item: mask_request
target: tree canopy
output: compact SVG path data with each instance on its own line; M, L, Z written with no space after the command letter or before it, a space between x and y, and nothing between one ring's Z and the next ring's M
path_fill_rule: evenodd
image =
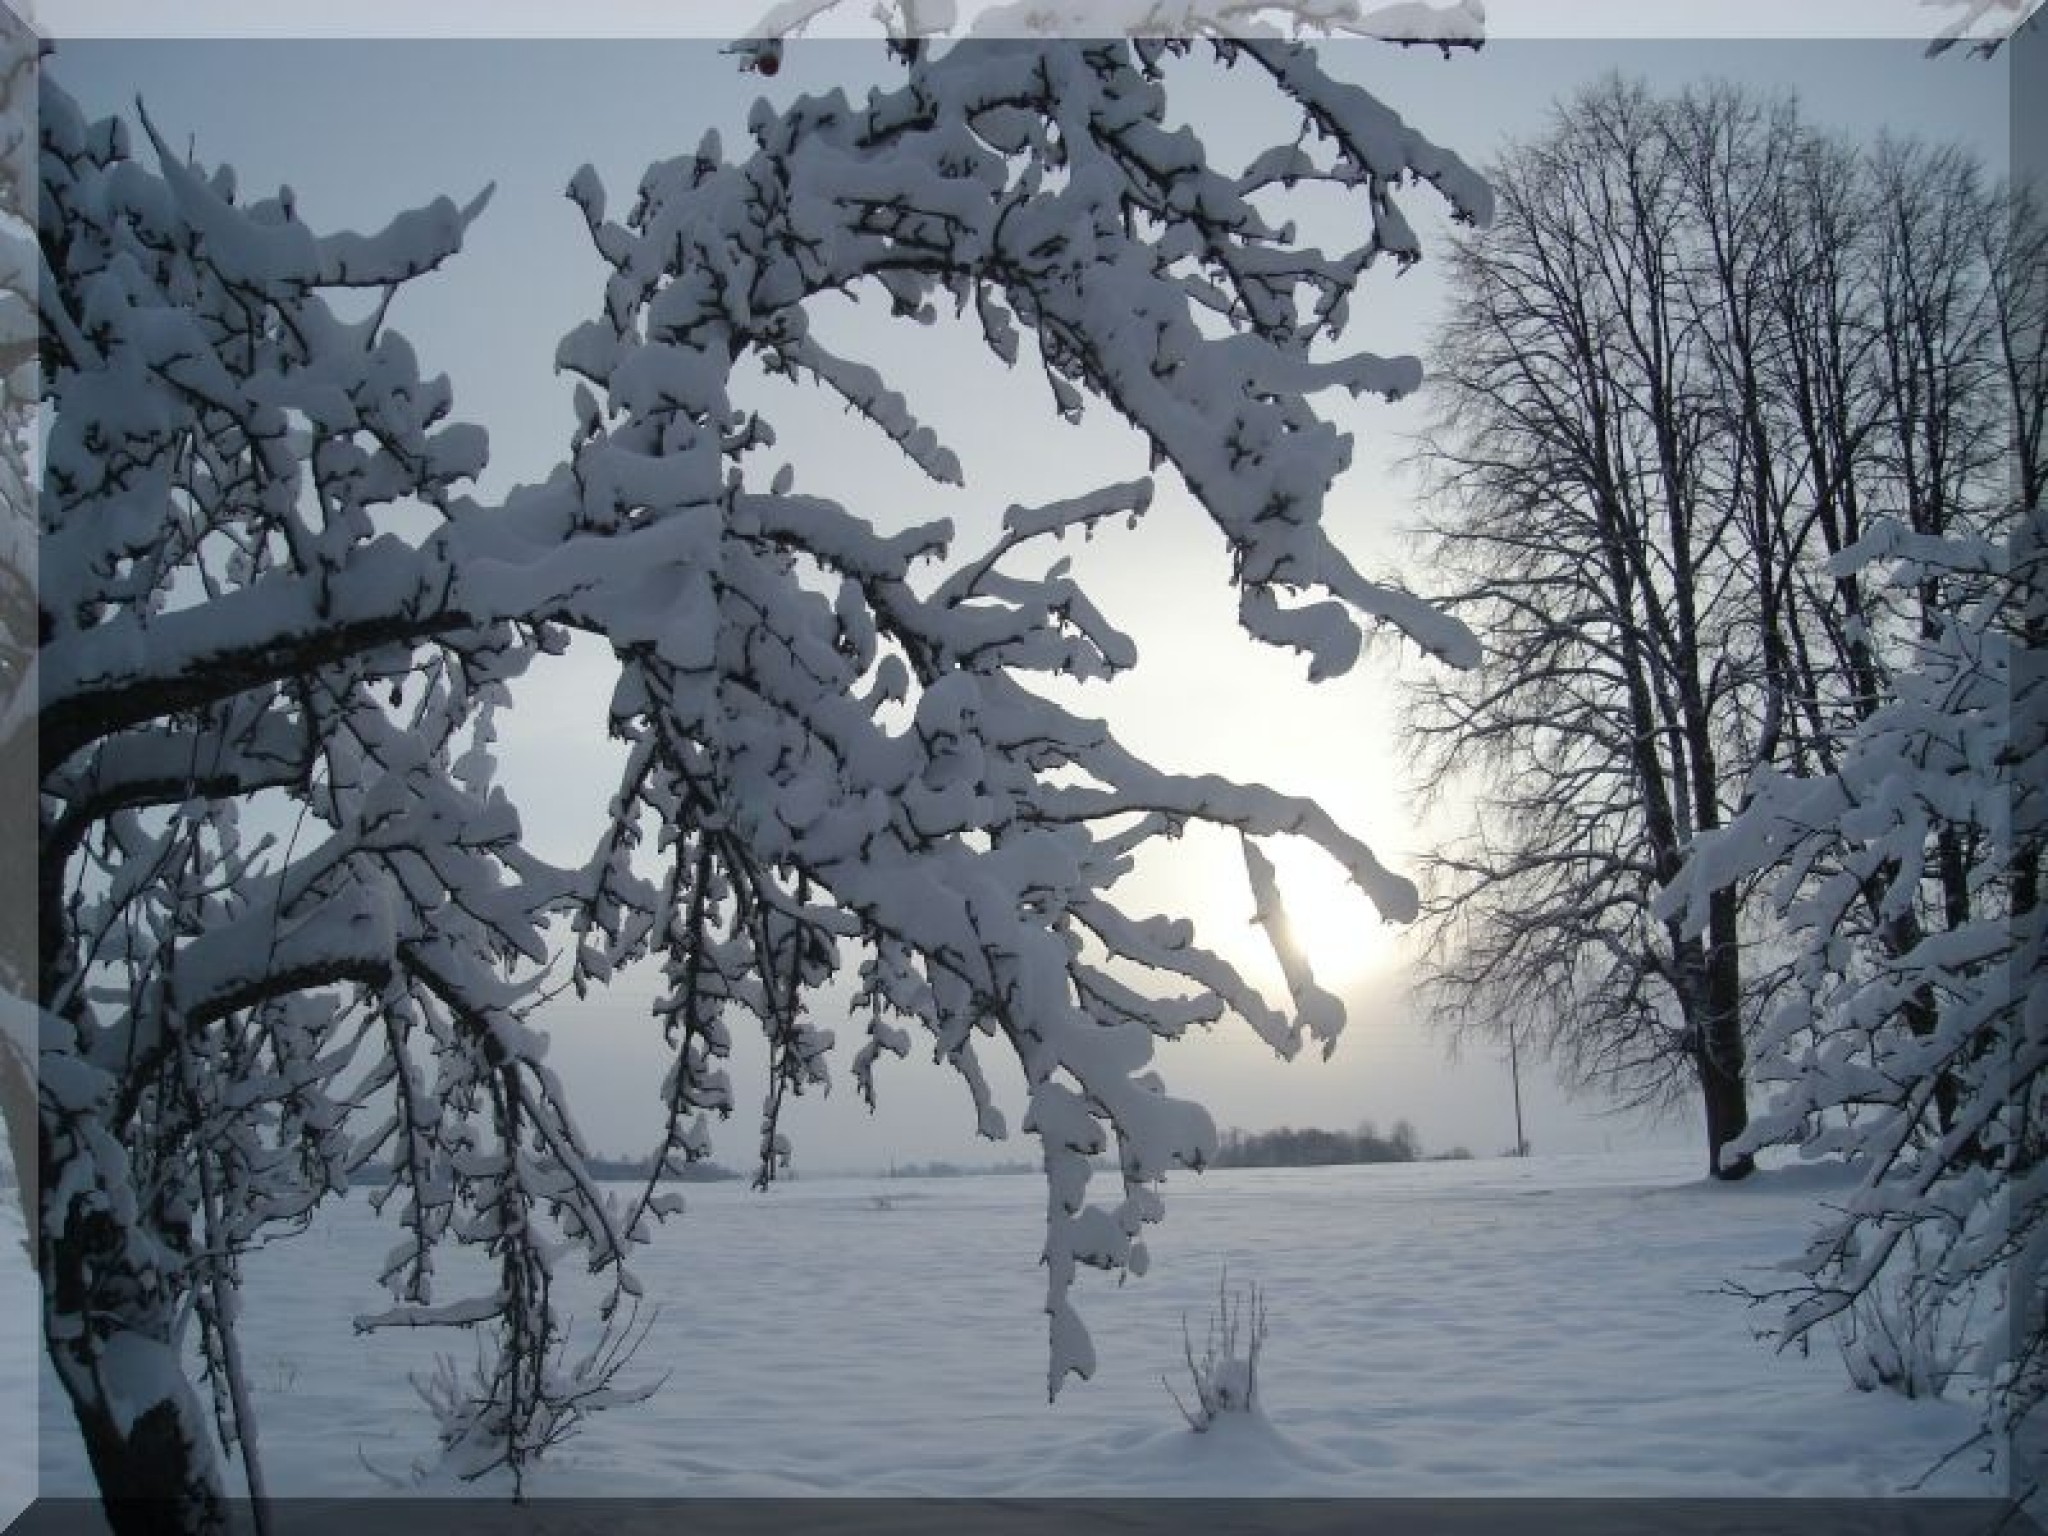
M498 1341L476 1381L436 1385L444 1444L460 1470L522 1469L585 1413L633 1393L614 1381L638 1292L631 1253L679 1203L662 1176L710 1153L709 1124L742 1104L725 1068L733 1028L750 1021L770 1047L759 1118L760 1178L787 1156L780 1113L843 1048L806 1005L834 977L852 983L865 1029L849 1070L871 1099L876 1064L919 1037L959 1074L989 1136L1005 1134L978 1052L1015 1056L1044 1162L1051 1390L1094 1363L1068 1292L1078 1266L1140 1272L1165 1173L1214 1156L1215 1127L1149 1070L1155 1044L1234 1013L1279 1052L1332 1043L1344 1017L1274 926L1292 995L1273 1004L1179 919L1131 908L1116 888L1146 847L1201 822L1237 831L1263 910L1279 905L1258 837L1312 839L1394 919L1413 915L1415 891L1310 801L1148 763L1032 686L1035 678L1112 676L1139 658L1049 547L1068 532L1148 512L1149 480L1003 513L983 526L886 528L854 484L799 491L742 364L819 381L939 483L963 470L874 363L834 352L808 323L820 295L848 295L905 320L970 325L1001 362L1042 375L1055 417L1109 408L1185 483L1230 551L1244 630L1334 676L1354 664L1363 626L1386 623L1454 663L1474 654L1465 628L1354 569L1320 524L1350 447L1315 399L1413 390L1418 365L1346 347L1354 291L1376 263L1416 258L1402 188L1427 180L1462 218L1487 214L1485 183L1294 41L1218 39L1202 51L1288 103L1301 132L1236 169L1212 164L1193 128L1168 126L1174 42L993 41L904 50L900 85L758 109L737 154L713 137L649 170L624 211L590 170L568 192L610 277L558 359L581 383L560 469L490 505L471 490L488 445L386 320L395 293L453 260L488 198L413 209L373 236L318 234L287 192L257 197L177 152L149 119L92 121L45 81L37 182L44 423L34 615L9 607L0 787L39 821L0 856L37 901L6 910L5 987L39 1061L34 1098L10 1083L8 1130L44 1169L35 1219L47 1346L119 1528L219 1525L221 1479L179 1351L195 1318L220 1437L263 1491L234 1329L239 1259L377 1164L403 1236L381 1266L390 1305L358 1326L459 1325ZM581 633L615 660L609 722L626 753L597 845L569 867L534 857L491 759L494 725L526 668ZM642 961L664 978L656 1022L672 1051L646 1184L625 1196L594 1179L585 1135L544 1055L547 987L595 987ZM569 1356L551 1271L561 1251L608 1278L607 1332L589 1355ZM1332 254L1274 215L1304 182L1353 199L1357 244ZM447 1295L435 1259L447 1242L482 1248L497 1277L481 1294ZM1115 1192L1094 1196L1091 1159L1114 1152Z

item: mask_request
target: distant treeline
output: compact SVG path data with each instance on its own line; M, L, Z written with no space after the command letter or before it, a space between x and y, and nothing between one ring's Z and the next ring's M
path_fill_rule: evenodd
M649 1159L591 1157L584 1163L592 1177L600 1181L630 1181L646 1179L652 1165ZM742 1176L736 1171L714 1162L700 1162L687 1165L679 1172L672 1171L664 1175L662 1181L690 1183L730 1181ZM370 1166L356 1170L351 1179L351 1184L375 1186L389 1182L390 1169L380 1166Z
M1224 1133L1213 1165L1219 1167L1293 1167L1417 1161L1421 1155L1418 1138L1412 1126L1404 1120L1383 1136L1369 1120L1352 1132L1312 1129L1283 1128L1251 1134L1234 1128Z

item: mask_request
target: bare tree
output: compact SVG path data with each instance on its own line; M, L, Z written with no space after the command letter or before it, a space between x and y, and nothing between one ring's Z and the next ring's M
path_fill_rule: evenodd
M1717 377L1699 312L1697 216L1672 108L1615 79L1572 99L1544 138L1511 149L1492 170L1500 207L1489 237L1462 241L1451 256L1456 299L1438 348L1438 419L1422 457L1444 512L1431 527L1445 604L1485 635L1490 661L1467 682L1420 682L1411 714L1425 782L1473 771L1484 785L1474 836L1430 860L1438 946L1432 990L1454 1024L1492 1030L1510 996L1521 1000L1533 1041L1577 1078L1656 1098L1696 1083L1705 1110L1710 1169L1739 1178L1749 1163L1720 1157L1747 1123L1736 893L1724 890L1701 934L1650 918L1650 897L1675 875L1691 837L1720 823L1731 794L1729 702L1742 685L1737 506L1717 457Z
M1473 769L1485 790L1476 837L1437 863L1438 993L1465 1028L1505 1028L1509 999L1540 998L1542 1042L1577 1075L1656 1086L1682 1067L1702 1082L1715 1172L1740 1172L1773 1143L1850 1159L1863 1181L1776 1293L1787 1342L1828 1323L1842 1330L1858 1382L1934 1391L1972 1361L1986 1383L1986 1440L2009 1447L2044 1397L2042 1120L2048 1048L2031 996L2039 969L2039 752L2044 239L2037 207L1998 188L1959 150L1886 142L1858 150L1801 124L1794 109L1713 85L1663 100L1613 80L1566 104L1550 133L1495 167L1502 214L1493 236L1463 240L1453 259L1461 301L1444 335L1440 414L1424 460L1449 507L1434 530L1449 603L1489 639L1490 663L1472 676L1425 681L1415 701L1427 772ZM1745 1059L1770 1098L1753 1122L1746 1114Z
M1612 80L1571 100L1546 136L1502 160L1500 226L1453 255L1460 302L1443 338L1439 420L1422 458L1449 509L1433 528L1449 604L1486 634L1496 659L1476 677L1424 679L1413 712L1427 776L1477 769L1486 789L1476 838L1436 861L1437 995L1455 1024L1497 1030L1503 998L1540 979L1535 1039L1575 1077L1659 1098L1699 1085L1715 1172L1745 1172L1747 1156L1720 1163L1746 1123L1745 1042L1791 985L1780 912L1749 889L1756 871L1731 870L1682 926L1649 910L1695 839L1715 833L1748 801L1759 772L1832 773L1858 727L1885 705L1897 661L1933 636L1966 590L1955 573L1930 565L1910 592L1872 576L1853 555L1875 522L1894 518L1926 537L1990 533L2008 515L2003 456L2011 443L1985 231L1997 199L1963 153L1890 143L1862 153L1801 123L1793 105L1710 84L1662 100ZM1842 917L1864 941L1896 953L1972 919L1973 832L1955 825L1934 833L1935 904L1885 905L1874 886ZM1933 1031L1938 1001L1928 992L1898 1000L1906 1028Z

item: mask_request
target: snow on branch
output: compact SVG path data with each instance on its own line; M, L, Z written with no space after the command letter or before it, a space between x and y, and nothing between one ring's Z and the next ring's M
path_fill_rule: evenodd
M2039 663L2025 663L2028 613L2038 622L2043 571L2038 547L2022 535L2001 549L1963 531L1937 536L1881 525L1836 565L1875 573L1875 588L1917 592L1938 579L1949 603L1946 623L1927 626L1903 656L1889 693L1848 732L1830 774L1759 773L1743 810L1726 828L1700 835L1656 911L1697 929L1713 889L1761 874L1794 948L1793 982L1756 1043L1759 1076L1775 1086L1771 1105L1752 1121L1739 1149L1797 1143L1805 1157L1844 1156L1859 1172L1859 1185L1791 1266L1795 1278L1756 1296L1781 1310L1776 1333L1787 1344L1837 1322L1853 1375L1909 1392L1938 1388L1955 1369L1954 1336L1972 1313L2015 1306L2011 1326L1973 1328L1989 1444L2007 1443L2044 1410L2041 1271L2013 1267L2021 1250L2039 1247L2048 1212L2042 1181L2041 1109L2048 1100L2048 1035L2038 1006L2040 828L2016 817L2024 755L2012 748L2042 707ZM1931 909L1925 891L1939 882L1945 902ZM1969 849L1968 861L1944 857L1944 848Z
M621 1400L632 1251L679 1203L658 1188L740 1104L726 1065L735 1027L758 1027L770 1052L758 1120L761 1180L787 1160L786 1105L826 1085L838 1040L817 1022L822 989L850 980L868 1024L853 1072L872 1100L876 1062L919 1035L959 1075L983 1135L1007 1134L981 1053L1014 1057L1046 1169L1050 1387L1093 1364L1069 1290L1078 1266L1141 1272L1164 1177L1214 1156L1214 1123L1150 1070L1156 1045L1235 1012L1278 1051L1335 1043L1343 1011L1293 963L1277 1007L1179 921L1138 909L1125 881L1150 848L1200 824L1239 832L1260 911L1282 931L1277 884L1249 840L1291 834L1319 846L1393 919L1413 916L1416 892L1311 801L1151 764L1049 696L1048 679L1112 677L1139 664L1136 646L1043 540L1150 511L1150 479L1006 512L980 535L939 520L889 530L852 484L798 494L754 389L762 368L815 375L939 483L967 478L880 367L814 341L808 307L825 295L935 320L949 306L1005 362L1034 346L1063 413L1092 401L1117 411L1185 484L1231 555L1246 630L1339 674L1377 622L1460 664L1477 654L1464 627L1352 570L1322 525L1351 448L1317 397L1413 390L1417 364L1343 349L1352 295L1377 253L1415 254L1395 189L1421 176L1467 216L1485 212L1467 172L1292 44L1258 44L1266 82L1330 145L1365 243L1332 259L1250 209L1247 188L1170 119L1160 43L979 40L907 56L904 83L857 103L836 92L757 112L741 155L716 142L650 168L623 218L588 169L569 188L609 278L557 357L580 381L565 463L492 506L465 495L485 446L383 318L341 319L332 290L400 284L452 257L481 206L438 203L367 237L316 236L287 193L259 201L154 143L154 170L54 89L47 94L42 192L67 238L50 252L51 371L38 716L13 716L0 755L25 784L40 729L43 1069L60 1160L41 1215L62 1296L96 1281L115 1328L160 1333L191 1290L230 1287L235 1256L375 1163L403 1234L381 1272L393 1304L364 1323L479 1329L493 1349L472 1381L445 1370L424 1388L465 1466L523 1468L587 1411ZM521 672L576 633L610 648L610 723L626 750L594 848L569 870L534 857L489 757ZM671 1048L649 1178L630 1192L602 1189L546 1051L547 1002L644 962L661 970L655 1021ZM564 1241L606 1279L601 1338L584 1366L569 1365L551 1270ZM452 1240L484 1251L497 1280L478 1296L437 1298L436 1251ZM1412 41L1476 7L1316 12ZM232 1308L211 1307L207 1345L227 1414L237 1393ZM165 1223L132 1182L172 1196L206 1185L202 1231ZM81 1382L101 1324L66 1313ZM1115 1192L1091 1199L1092 1157L1114 1149Z
M1989 58L2008 42L2037 6L2037 0L1923 0L1924 4L1945 9L1953 14L1928 44L1927 54L1931 57L1939 56L1957 46L1966 44L1973 55Z
M1153 1046L1218 1008L1140 990L1083 951L1207 988L1283 1051L1306 1029L1328 1048L1342 1020L1334 1000L1303 988L1288 1019L1209 952L1134 920L1111 890L1144 844L1195 821L1316 841L1394 918L1413 915L1416 893L1313 807L1255 787L1161 773L1026 685L1033 675L1107 676L1138 657L1062 567L1040 578L1018 569L1030 540L1149 506L1149 486L1113 487L1037 511L1014 511L978 554L938 524L917 537L937 585L862 551L877 539L854 506L800 498L755 458L774 430L723 361L746 354L830 376L892 442L927 455L911 406L861 363L815 350L806 305L826 293L870 300L901 316L972 304L985 341L1005 363L1032 337L1066 411L1092 396L1126 416L1196 495L1232 549L1249 631L1308 652L1315 675L1341 673L1357 654L1360 619L1392 622L1440 656L1474 660L1470 634L1413 599L1362 581L1323 532L1319 515L1349 446L1309 403L1319 391L1403 393L1417 383L1413 362L1316 353L1348 323L1343 303L1375 248L1332 262L1255 216L1187 130L1164 131L1165 85L1130 45L988 41L915 55L905 85L855 104L834 93L755 116L752 153L728 162L716 142L649 170L630 216L615 222L593 172L572 189L611 276L604 314L572 334L560 357L593 388L569 472L580 499L565 521L624 549L675 535L671 606L609 605L602 622L624 669L613 724L635 747L613 802L616 826L650 813L677 829L661 903L635 919L629 839L615 839L596 878L610 917L588 933L652 934L674 988L661 1007L685 1044L665 1090L674 1157L699 1113L736 1107L723 1069L728 1015L751 1015L780 1063L763 1106L761 1178L778 1172L782 1104L816 1082L828 1045L804 1027L797 1002L835 973L855 940L870 1023L855 1075L872 1096L879 1057L905 1048L895 1017L929 1031L936 1056L959 1069L984 1129L996 1126L975 1044L993 1034L1018 1055L1050 1178L1047 1257L1057 1382L1089 1357L1065 1294L1076 1264L1129 1264L1167 1169L1201 1164L1214 1148L1206 1117L1166 1096L1146 1069ZM1485 212L1477 182L1295 48L1267 55L1303 118L1326 127L1384 249L1412 249L1391 191L1412 172L1437 178L1467 213ZM1110 1205L1088 1202L1086 1158L1115 1140L1125 1187ZM790 559L844 578L836 591L791 585ZM637 938L590 962L600 972L629 957ZM819 905L852 917L854 928L800 915Z
M745 29L748 40L770 40L872 23L897 42L925 42L957 37L988 39L1005 37L1260 38L1307 32L1354 35L1407 46L1478 47L1486 38L1483 0L1242 0L1068 0L1064 3L961 3L957 0L888 0L887 4L854 6L847 0L781 0ZM2011 0L1980 0L1983 5Z

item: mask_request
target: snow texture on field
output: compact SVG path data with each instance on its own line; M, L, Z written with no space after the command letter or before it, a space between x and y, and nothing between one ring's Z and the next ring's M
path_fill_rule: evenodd
M639 1270L663 1308L638 1365L669 1379L651 1403L606 1414L544 1462L535 1496L1085 1495L1196 1496L1888 1496L1899 1494L1973 1427L1970 1404L1854 1392L1833 1352L1778 1356L1751 1336L1764 1319L1722 1289L1789 1257L1841 1179L1825 1169L1770 1171L1743 1188L1710 1185L1691 1156L1650 1154L1299 1170L1231 1170L1173 1179L1172 1208L1144 1280L1079 1288L1102 1360L1097 1378L1045 1402L1041 1181L1030 1177L799 1181L759 1195L737 1185L699 1186ZM348 1319L380 1302L371 1274L391 1235L356 1197L251 1263L245 1341L273 1491L287 1495L473 1491L413 1473L431 1442L431 1419L406 1381L452 1341L415 1334L354 1336ZM1271 1315L1259 1378L1264 1414L1191 1433L1161 1379L1189 1396L1180 1329L1185 1315L1198 1353L1225 1263L1234 1283L1258 1282ZM91 1492L76 1434L45 1370L41 1403L40 1489L48 1497ZM1980 1497L1998 1491L1969 1458L1950 1463L1919 1492ZM11 1401L26 1397L32 1353L10 1334L0 1357Z

